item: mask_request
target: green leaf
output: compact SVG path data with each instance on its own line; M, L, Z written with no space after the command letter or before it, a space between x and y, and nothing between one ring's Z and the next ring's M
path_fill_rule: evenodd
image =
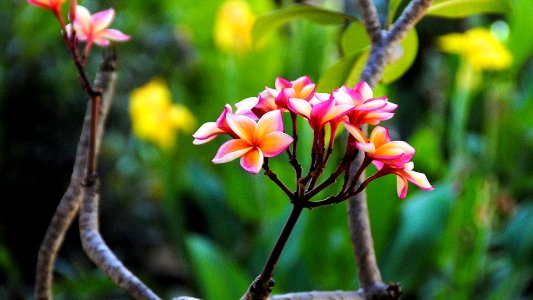
M382 270L385 278L401 278L402 286L409 290L414 288L422 277L427 276L427 264L431 261L433 248L436 246L445 227L449 214L450 207L455 193L451 184L446 183L436 185L434 190L430 192L420 191L404 200L404 204L401 209L399 222L397 228L394 239L389 242L388 251L388 255L381 259Z
M400 5L403 1L404 0L390 0L389 3L389 10L387 20L388 24L392 24L393 21L397 10Z
M353 81L352 85L356 83L368 57L369 50L365 50L367 51L352 53L340 59L327 69L319 80L317 87L317 91L330 91L350 82ZM355 78L355 81L350 79Z
M371 41L363 25L358 22L354 22L350 26L344 33L341 39L341 46L345 56L341 58L326 70L319 81L317 90L322 91L329 91L338 87L344 84L350 86L354 85L359 81L360 75L369 57ZM382 81L384 83L390 83L397 79L405 73L413 63L418 51L418 37L414 28L406 36L398 46L398 58L385 68Z
M393 57L397 56L395 60L394 57L391 64L387 65L383 74L382 82L386 84L394 81L400 77L410 68L416 57L418 50L418 37L415 29L413 28L405 37L396 48L394 51Z
M509 0L450 0L446 1L441 1L434 4L427 10L427 15L432 16L451 18L463 18L471 15L485 13L506 13L512 10L512 6Z
M357 52L359 52L363 49L371 45L371 41L365 28L360 22L353 22L343 33L341 39L341 47L342 51L345 55Z
M258 40L264 36L270 31L285 23L297 18L302 18L322 24L343 24L346 22L357 21L355 17L338 12L321 8L319 7L308 5L296 4L283 9L277 10L259 17L256 21L252 30L252 35L255 41Z
M213 299L228 300L239 299L247 288L252 279L245 276L246 273L242 271L236 263L215 245L206 239L199 236L192 236L187 239L187 244L192 261L192 268L195 274L203 294L203 298L208 299Z
M514 3L515 10L510 17L510 28L511 32L508 43L508 49L512 52L513 58L513 65L518 69L522 67L522 64L528 60L533 52L533 22L531 22L531 12L533 12L533 1L529 0L516 0Z

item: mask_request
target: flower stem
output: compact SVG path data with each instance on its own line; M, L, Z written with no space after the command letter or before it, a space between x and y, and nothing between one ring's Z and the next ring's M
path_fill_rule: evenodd
M304 206L299 203L295 203L286 223L275 244L260 274L250 287L248 292L243 299L249 299L260 300L267 299L274 285L273 274L278 261L289 237L292 232L299 217L304 208Z

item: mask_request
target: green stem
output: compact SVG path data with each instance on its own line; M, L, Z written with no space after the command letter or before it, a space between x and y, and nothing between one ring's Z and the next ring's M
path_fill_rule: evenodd
M456 93L452 99L451 108L451 114L449 138L449 149L452 156L452 160L456 168L459 166L463 165L467 155L465 146L467 141L466 134L467 133L468 117L470 113L471 103L471 93L474 86L476 73L471 66L464 62L463 62L457 72Z

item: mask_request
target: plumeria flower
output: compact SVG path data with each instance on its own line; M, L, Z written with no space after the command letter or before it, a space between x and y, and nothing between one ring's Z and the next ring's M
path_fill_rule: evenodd
M397 175L397 190L398 196L402 199L406 197L408 189L408 183L409 181L413 183L423 190L432 190L434 189L429 182L425 174L419 172L413 171L414 166L414 162L407 162L401 167L393 167L389 165L385 165L381 168L379 172L389 174L393 174Z
M251 118L246 116L231 114L226 115L227 123L231 129L238 137L226 142L220 148L212 161L217 164L231 161L237 158L241 157L240 163L245 170L253 174L257 174L262 167L264 161L264 157L274 157L282 152L293 142L293 138L283 132L282 111L277 110L266 113L262 116L257 123Z
M28 3L32 5L50 10L55 13L58 17L61 13L61 7L65 1L66 0L27 0Z
M239 109L245 111L251 111L255 116L260 117L270 111L281 109L282 110L288 109L288 102L289 98L298 98L308 101L314 97L316 85L312 83L308 76L303 76L293 81L289 81L281 77L277 77L275 81L275 88L266 87L265 90L259 93L258 97L254 97L248 98L236 104Z
M356 106L352 104L342 104L337 103L335 98L331 97L328 94L316 93L310 101L297 98L289 98L288 105L290 110L306 118L313 129L313 130L318 131L324 127L326 123L331 122L337 119L340 121L340 118L349 113ZM334 123L338 125L338 121ZM334 131L331 135L334 136Z
M390 119L394 115L393 111L397 108L396 104L388 102L388 98L386 97L373 98L373 93L369 85L365 82L361 82L351 89L345 86L344 86L332 92L332 96L336 99L338 103L351 104L355 105L357 107L348 115L349 123L350 123L358 127L364 124L377 125L381 121Z
M110 8L106 10L91 14L87 8L78 5L76 8L76 17L72 24L67 25L67 33L71 33L73 28L75 30L77 39L81 41L86 41L86 53L87 51L93 43L99 46L105 47L110 45L110 41L126 41L130 39L130 36L125 34L118 30L108 28L114 19L115 15L114 9Z
M282 87L278 95L276 96L275 101L276 105L281 108L288 108L288 102L289 98L297 98L309 101L313 98L316 88L316 84L313 83L308 76L303 76L290 82L280 77L276 78L276 87Z
M385 127L378 126L374 128L369 138L367 139L360 129L352 125L345 124L347 129L356 139L356 148L365 152L366 157L372 159L374 164L379 168L384 165L390 165L396 167L401 167L411 160L415 152L414 148L407 143L402 141L391 141L388 131Z

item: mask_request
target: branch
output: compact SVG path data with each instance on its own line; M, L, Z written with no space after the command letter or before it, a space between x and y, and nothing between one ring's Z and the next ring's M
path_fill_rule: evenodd
M294 205L292 210L281 233L277 240L275 245L260 274L252 283L245 294L241 298L241 300L266 300L268 297L274 285L273 274L278 261L285 246L304 207L299 203L293 203ZM303 201L299 197L298 202Z
M99 196L98 183L95 178L90 185L84 185L84 195L80 211L79 226L83 249L89 257L114 283L122 288L136 299L143 299L158 300L161 299L139 280L134 274L130 272L114 254L107 245L103 239L99 231L98 214Z
M53 268L59 250L63 242L66 233L78 211L82 198L81 183L85 177L88 154L91 126L91 110L89 102L76 152L76 157L70 183L57 208L52 218L42 243L39 250L36 269L36 281L34 291L35 299L52 299ZM108 56L101 64L94 82L94 88L103 91L102 104L100 108L100 120L97 133L97 140L100 141L104 125L113 97L115 77L115 68L116 58L113 56ZM99 151L100 142L96 144L96 151Z
M357 5L360 11L362 17L363 23L370 37L373 45L379 43L382 37L381 34L381 26L379 18L375 4L372 0L357 0Z
M375 295L395 296L399 298L399 289L394 289L395 285L383 285L382 278L376 260L368 215L367 199L365 190L349 199L348 204L350 234L354 247L358 268L360 285L365 291L366 297L371 297ZM374 88L382 77L385 66L390 62L391 53L394 48L407 33L421 18L430 5L431 0L412 0L410 4L406 7L399 19L393 24L390 31L381 32L382 38L377 40L377 42L373 39L372 51L359 80L365 81L369 84L371 88ZM363 163L362 155L359 155L357 160L352 165L352 170L356 170ZM367 25L365 20L365 25L370 36L375 34L374 30ZM359 177L351 179L361 182L361 178L365 176L364 171ZM366 0L359 0L359 3L364 3ZM362 128L366 132L368 128ZM362 15L366 14L362 10Z
M415 25L423 16L427 10L430 6L432 0L412 0L409 4L404 10L401 15L394 23L388 33L387 38L387 44L391 45L395 45L405 37L405 36Z
M340 291L312 291L308 292L304 292L292 293L280 295L275 295L267 299L271 300L365 300L364 293L361 291L354 292Z

